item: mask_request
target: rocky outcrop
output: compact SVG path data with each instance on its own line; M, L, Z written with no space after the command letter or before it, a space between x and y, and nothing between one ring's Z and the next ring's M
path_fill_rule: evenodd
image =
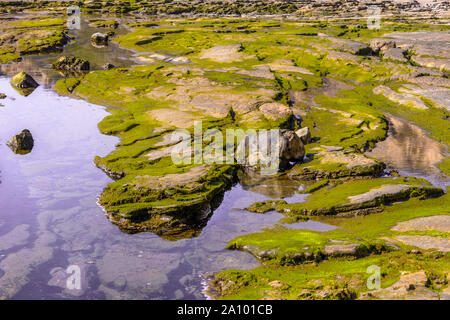
M91 70L90 69L90 64L88 61L81 58L65 56L61 56L56 62L52 64L52 68L57 70L70 71L78 72Z
M373 93L383 95L387 98L392 101L406 106L410 106L414 108L425 110L428 108L422 100L417 96L413 94L409 93L400 93L390 88L383 85L379 85L373 89Z
M405 201L411 198L430 198L440 196L444 194L443 190L439 188L421 186L417 185L397 184L387 184L374 188L367 192L352 196L347 197L347 201L336 205L320 207L308 207L308 201L304 206L297 208L295 206L279 204L275 209L279 212L290 215L311 216L334 215L344 217L350 217L383 211L383 206L400 201Z
M403 50L399 48L390 48L382 51L383 55L383 59L388 60L392 60L394 61L406 63L408 61L407 60L404 55L404 50Z
M7 142L7 144L15 154L26 154L30 152L33 148L34 144L34 140L29 130L25 129L22 132L16 135Z
M355 243L333 244L332 242L337 240L332 240L331 243L321 248L315 247L310 247L298 248L298 250L291 250L287 253L280 252L280 249L263 249L257 246L251 245L244 245L232 242L227 247L227 249L248 252L261 261L274 260L278 260L282 265L286 264L300 264L312 261L320 261L336 257L346 257L360 258L365 257L371 254L378 254L393 249L382 243L369 243L365 244L359 243Z

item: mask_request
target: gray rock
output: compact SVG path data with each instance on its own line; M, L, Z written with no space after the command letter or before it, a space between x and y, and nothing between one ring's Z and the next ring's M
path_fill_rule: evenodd
M298 137L302 140L303 144L309 144L311 141L311 135L310 131L308 127L305 127L300 129L295 132Z
M370 47L375 54L379 54L381 51L393 48L396 48L396 44L395 41L386 39L373 39L370 43Z
M357 249L362 245L358 243L353 243L355 244L337 245L329 245L324 247L323 253L326 255L331 256L352 255L356 255L357 251Z
M383 59L392 60L400 62L407 62L407 60L404 55L404 50L399 48L390 48L386 49L382 49Z
M29 130L25 129L22 132L16 135L7 142L7 144L11 149L14 153L21 154L25 154L30 152L33 148L34 144L34 140Z

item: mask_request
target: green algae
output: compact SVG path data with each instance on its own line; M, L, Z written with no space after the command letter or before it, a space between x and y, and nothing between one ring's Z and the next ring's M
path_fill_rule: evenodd
M6 63L14 61L19 61L23 55L45 53L53 52L61 50L63 45L69 41L69 37L66 33L65 19L59 18L47 18L43 17L42 19L24 20L18 20L8 21L4 23L0 23L0 29L2 33L0 40L0 63Z
M262 213L272 210L276 210L288 216L305 215L309 216L324 215L347 215L350 211L352 215L361 214L365 214L371 210L382 211L384 206L393 202L404 201L410 198L418 198L422 199L439 196L443 193L441 189L428 186L428 182L424 182L423 180L410 177L395 179L382 178L374 179L361 179L346 181L335 181L330 186L328 180L321 180L313 186L312 193L306 198L305 202L288 204L284 201L272 201L258 202L251 205L247 210ZM360 203L350 203L350 197L368 192L387 185L397 185L395 184L411 186L406 190L399 191L393 194L380 195Z
M216 289L217 298L226 299L260 299L266 296L271 281L278 280L286 284L290 289L281 293L281 298L290 299L305 299L301 294L305 289L315 293L327 286L334 288L351 287L358 295L367 291L366 281L369 276L366 269L373 264L381 268L381 287L387 287L397 281L401 273L407 271L427 270L427 272L441 275L448 271L450 260L449 254L437 254L432 250L427 250L422 254L407 254L412 247L396 243L397 249L385 251L381 254L376 252L356 259L350 259L346 257L331 257L322 261L297 264L283 264L281 258L266 261L263 265L249 271L233 270L228 270L217 273L210 286ZM414 234L410 232L402 233L389 230L399 222L421 217L439 215L446 215L450 213L448 209L450 197L447 193L441 197L424 201L417 198L385 208L381 213L351 218L328 218L320 220L340 227L331 231L319 233L305 230L288 230L284 239L283 230L278 230L279 234L274 237L275 230L265 231L261 233L248 235L232 240L230 244L239 242L240 246L256 245L266 249L280 248L284 250L290 246L285 246L285 242L291 244L295 242L290 240L297 231L302 243L292 249L296 251L308 246L321 245L329 239L339 239L351 242L376 243L399 234ZM444 233L429 232L430 235L449 236ZM416 232L416 234L427 234L428 232ZM320 285L316 284L319 279Z

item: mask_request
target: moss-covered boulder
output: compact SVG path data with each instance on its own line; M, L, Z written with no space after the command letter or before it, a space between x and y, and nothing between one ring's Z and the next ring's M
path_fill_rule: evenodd
M38 87L39 85L33 78L33 77L28 74L24 72L20 72L13 77L10 82L12 86L13 86L19 89L33 89Z
M28 74L24 72L21 72L17 74L10 80L10 84L22 95L27 96L33 92L39 85L33 78L33 77Z

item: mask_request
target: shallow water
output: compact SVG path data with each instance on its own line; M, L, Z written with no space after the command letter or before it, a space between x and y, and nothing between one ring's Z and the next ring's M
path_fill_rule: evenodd
M56 61L61 55L68 55L80 57L89 61L91 70L100 70L105 63L110 63L118 67L129 67L141 63L135 58L136 53L130 50L124 49L115 43L110 41L108 46L98 48L91 45L90 40L90 36L96 32L105 32L109 30L105 29L99 29L89 26L87 19L81 19L80 30L69 30L69 34L75 37L69 44L65 46L61 52L39 55L31 55L23 56L20 62L0 65L0 75L12 76L21 71L25 71L46 88L51 88L55 81L64 77L64 75L50 68L52 63ZM114 30L117 34L127 33L126 28L120 27Z
M450 184L449 178L439 172L441 171L435 166L447 156L447 147L434 140L429 138L426 131L419 127L406 121L391 115L387 116L390 125L387 139L377 144L372 151L367 153L367 155L383 161L391 168L395 168L402 175L408 175L425 178L436 186L444 188Z

